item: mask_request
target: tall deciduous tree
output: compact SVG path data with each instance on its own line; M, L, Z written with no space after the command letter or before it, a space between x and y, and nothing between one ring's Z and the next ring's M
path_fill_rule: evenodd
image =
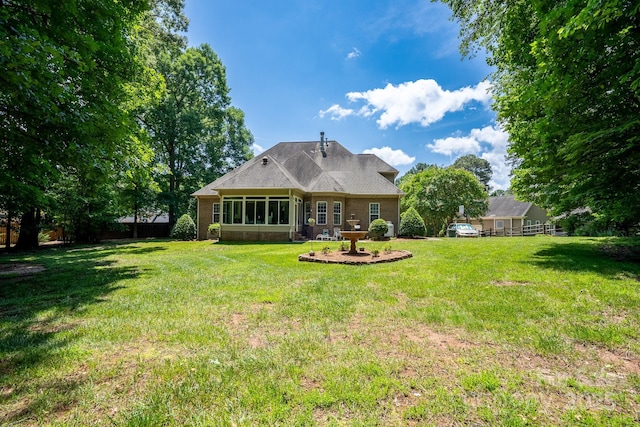
M18 248L37 248L39 212L48 202L47 192L58 180L66 167L80 164L89 167L111 159L130 130L127 112L120 108L127 95L125 84L138 74L138 68L132 50L131 36L133 26L142 12L148 9L148 3L134 0L110 1L87 0L80 2L61 2L53 0L25 1L1 0L0 5L0 146L0 208L22 215L21 231Z
M510 135L509 153L514 164L512 190L520 196L558 213L585 206L615 222L622 228L637 224L640 217L640 71L640 3L627 0L588 0L566 1L542 0L499 2L488 0L441 0L451 7L454 16L461 24L461 50L464 55L472 54L480 48L486 49L489 63L497 69L492 77L496 111L498 118Z
M489 187L489 181L491 180L493 172L490 163L485 159L480 158L473 154L469 154L460 157L453 162L452 167L469 171L488 189Z
M429 165L425 163L419 162L408 171L402 176L400 178L396 179L396 185L399 186L413 175L414 175L426 169L434 167L437 167L437 165Z
M209 45L189 48L175 56L176 52L164 52L158 56L158 69L165 79L166 91L159 103L143 114L143 121L150 135L158 162L167 166L168 173L159 178L164 201L168 207L170 224L174 224L178 213L186 213L190 198L190 193L234 166L250 158L251 154L249 148L253 142L253 137L245 127L243 112L230 106L229 90L226 80L226 71L221 61Z
M400 189L406 194L401 203L403 211L411 207L415 208L424 220L428 230L436 234L452 221L458 211L460 205L464 205L466 215L473 217L478 217L484 214L488 208L488 194L476 177L466 170L451 168L429 167L418 173L412 175L400 185Z

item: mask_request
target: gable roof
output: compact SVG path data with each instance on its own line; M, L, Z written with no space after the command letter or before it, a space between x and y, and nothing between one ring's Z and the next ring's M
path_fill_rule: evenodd
M524 217L527 213L533 204L529 202L516 201L515 196L502 196L500 197L489 197L489 208L487 213L482 217Z
M311 142L282 142L192 194L193 196L218 195L218 190L231 189L266 189L271 188L298 189L305 192L318 192L341 193L364 195L399 195L403 193L392 183L398 171L378 157L372 154L354 154L335 141L328 141L323 153L320 149L320 141Z

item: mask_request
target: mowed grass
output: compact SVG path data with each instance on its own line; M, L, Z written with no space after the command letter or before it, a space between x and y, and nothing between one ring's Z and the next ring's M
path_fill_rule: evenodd
M581 425L637 425L640 421L640 267L637 241L617 239L558 238L548 237L391 241L392 249L411 250L414 258L392 263L356 266L297 262L297 255L326 245L323 241L300 244L232 244L205 242L143 241L48 249L26 254L0 256L0 265L18 263L44 267L44 271L29 276L0 275L0 425L236 426L281 425L355 425L368 426L435 425ZM383 249L388 243L365 242L367 249Z

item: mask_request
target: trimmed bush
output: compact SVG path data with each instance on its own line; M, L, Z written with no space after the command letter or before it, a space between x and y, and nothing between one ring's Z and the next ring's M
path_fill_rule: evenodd
M191 240L195 239L196 235L196 226L193 220L188 214L183 214L178 220L174 226L171 233L171 237L182 240Z
M387 223L384 219L380 218L371 222L368 230L369 236L372 240L381 240L383 236L387 233L388 229Z
M426 228L425 224L423 220L415 208L411 207L401 214L400 223L398 233L398 235L403 236L411 237L420 236L426 236Z

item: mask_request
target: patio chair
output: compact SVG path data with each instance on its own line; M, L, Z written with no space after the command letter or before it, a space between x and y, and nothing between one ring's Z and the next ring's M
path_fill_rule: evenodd
M316 237L316 240L330 240L329 231L328 229L323 229L323 230L322 234L318 234Z
M335 227L334 230L332 240L339 241L337 240L342 240L344 239L342 235L341 234L341 230L339 227Z

